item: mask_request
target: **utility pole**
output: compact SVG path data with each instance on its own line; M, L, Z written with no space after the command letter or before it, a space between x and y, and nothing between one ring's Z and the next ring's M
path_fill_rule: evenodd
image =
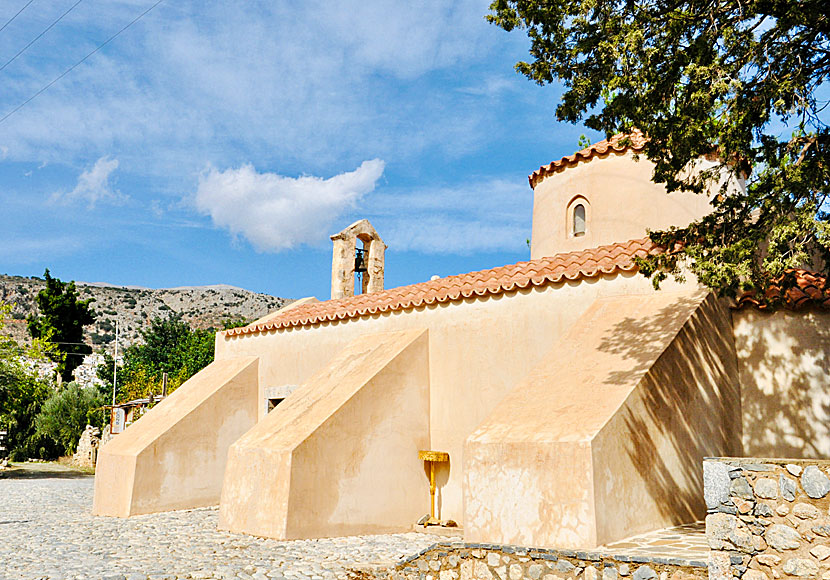
M116 317L116 328L114 349L113 366L113 385L112 404L114 408L116 402L117 366L118 348L119 326L119 321Z

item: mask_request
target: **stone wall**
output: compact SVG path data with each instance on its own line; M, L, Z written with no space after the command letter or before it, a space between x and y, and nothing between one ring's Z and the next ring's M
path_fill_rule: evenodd
M574 551L525 548L516 546L454 542L441 542L399 563L388 577L392 580L610 580L702 580L707 578L706 562L671 561L659 558L648 559L634 556L612 555L599 552L580 552Z
M72 463L81 467L94 468L97 457L98 448L101 446L100 430L93 426L87 425L79 440L76 452L73 456Z
M818 578L830 580L830 476L830 461L769 459L715 458L704 460L704 493L707 506L706 533L711 550L709 563L711 580L728 580L737 577L747 580L761 580L773 578Z

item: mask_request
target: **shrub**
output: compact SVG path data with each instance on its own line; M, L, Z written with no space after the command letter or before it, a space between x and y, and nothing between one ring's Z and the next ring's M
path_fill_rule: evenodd
M8 430L8 444L11 460L16 461L32 457L46 458L54 455L56 450L54 444L37 436L35 431L34 420L42 405L48 398L52 391L48 382L39 378L35 372L27 368L23 363L24 350L10 337L0 335L0 429ZM43 360L43 352L48 352L49 346L37 339L27 354L32 358ZM11 305L0 305L0 330L4 325L6 316L11 309Z
M39 378L32 372L28 371L14 361L3 361L0 365L0 428L8 431L8 446L10 450L10 459L14 461L24 460L28 458L48 458L56 455L57 448L53 442L38 435L35 428L35 417L52 391L47 383Z
M36 434L41 437L50 439L57 444L59 452L68 455L74 453L79 439L87 424L103 428L105 414L103 407L106 403L103 394L96 388L83 388L74 382L72 382L50 397L43 405L35 420Z

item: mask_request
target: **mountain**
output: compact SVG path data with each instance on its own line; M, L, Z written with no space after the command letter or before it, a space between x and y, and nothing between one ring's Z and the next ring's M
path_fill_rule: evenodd
M88 326L85 331L85 340L96 352L111 348L115 335L116 318L119 320L119 350L140 340L140 331L148 327L154 317L164 317L180 312L185 320L196 328L222 328L226 321L238 322L242 320L252 321L287 304L293 300L253 292L228 285L190 286L165 289L152 289L133 286L114 286L103 283L75 282L81 299L94 298L92 306L97 315L95 324ZM29 341L26 329L26 317L36 310L35 297L46 284L41 278L0 275L0 302L13 305L5 331L21 343Z

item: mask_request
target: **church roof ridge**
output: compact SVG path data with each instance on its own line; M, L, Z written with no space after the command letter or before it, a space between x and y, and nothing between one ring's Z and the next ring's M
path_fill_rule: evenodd
M224 331L227 336L244 335L290 327L305 326L324 322L356 318L389 311L403 310L431 304L454 301L475 296L494 295L525 288L595 277L622 271L636 271L634 257L661 252L661 248L646 237L579 251L569 252L489 269L451 276L377 292L321 302L304 304L264 322Z
M606 155L611 152L620 153L630 150L637 152L642 151L649 139L638 129L634 129L629 133L621 133L600 141L570 155L542 166L528 177L531 188L535 188L538 183L551 174L560 172L567 168L572 167L584 161L588 161L594 157Z

